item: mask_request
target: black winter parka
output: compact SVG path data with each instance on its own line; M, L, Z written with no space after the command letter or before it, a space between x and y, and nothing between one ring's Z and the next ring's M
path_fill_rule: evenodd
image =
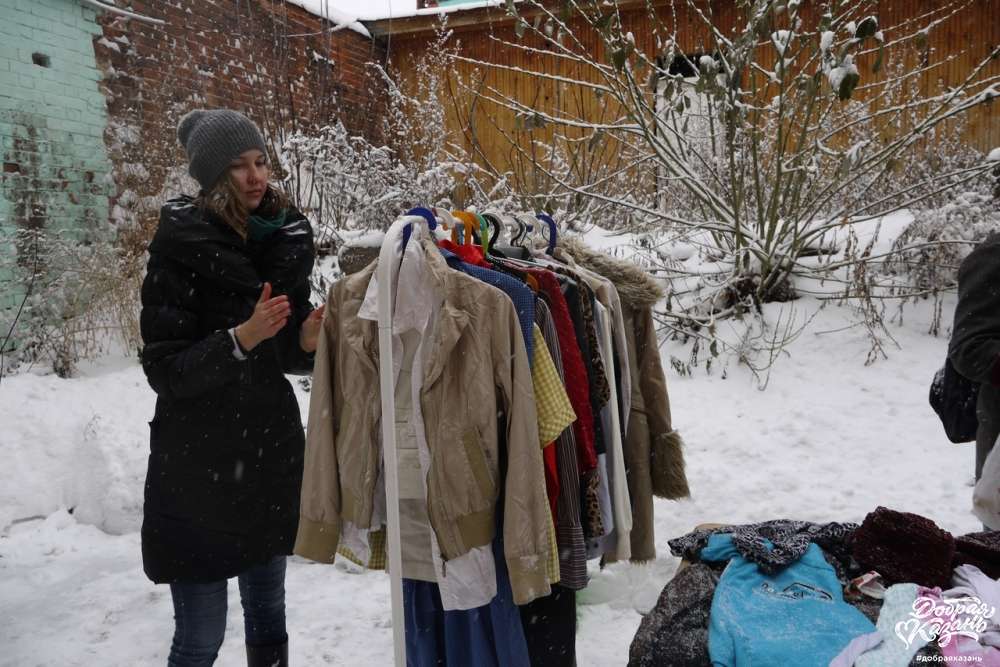
M286 373L309 373L313 355L301 351L299 329L310 311L308 279L315 259L311 225L297 210L290 210L283 226L264 242L245 241L223 221L196 208L188 196L171 200L162 208L158 228L149 247L150 258L141 294L142 367L158 398L150 429L150 452L145 488L142 552L145 573L154 582L209 582L231 577L277 555L291 554L297 526L304 446L301 414ZM244 360L237 359L229 329L249 319L266 281L272 283L273 295L289 295L293 315L276 336L257 345Z

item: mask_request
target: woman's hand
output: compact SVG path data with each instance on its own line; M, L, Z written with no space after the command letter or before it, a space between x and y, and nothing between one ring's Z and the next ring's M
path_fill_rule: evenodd
M274 336L286 323L291 311L288 297L284 295L271 298L272 288L270 283L265 282L261 295L249 320L236 327L235 333L240 345L249 352L261 342Z
M314 353L318 344L318 338L325 310L325 304L313 310L307 318L302 322L300 333L300 346L306 353Z

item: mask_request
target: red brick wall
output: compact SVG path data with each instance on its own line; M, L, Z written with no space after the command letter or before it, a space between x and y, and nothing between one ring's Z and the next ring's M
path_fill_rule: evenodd
M105 71L101 85L107 99L110 123L104 139L113 164L118 193L114 199L112 216L128 222L129 218L148 230L163 199L192 184L178 182L178 175L184 173L185 157L174 133L178 119L190 109L224 107L239 109L255 120L274 144L294 131L314 129L341 118L351 131L378 139L377 118L381 100L379 81L367 63L385 61L384 48L377 42L347 28L330 32L331 24L283 0L134 0L118 5L147 16L165 20L167 25L155 25L105 12L99 19L104 35L95 37L94 47L99 67Z

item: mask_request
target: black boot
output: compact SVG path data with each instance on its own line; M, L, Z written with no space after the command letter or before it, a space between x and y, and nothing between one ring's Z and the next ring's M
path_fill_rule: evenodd
M288 667L288 645L287 641L285 643L266 646L256 646L246 645L247 659L247 663L248 667Z

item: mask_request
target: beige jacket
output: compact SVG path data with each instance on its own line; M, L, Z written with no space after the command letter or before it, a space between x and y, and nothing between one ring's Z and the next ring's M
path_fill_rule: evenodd
M549 551L548 510L530 367L513 304L503 292L449 268L434 245L426 240L427 277L444 300L431 335L420 398L431 462L427 480L427 512L444 560L453 559L494 540L497 502L503 484L504 550L516 604L522 604L551 592L545 566ZM294 553L316 561L333 562L343 526L349 521L356 529L378 529L371 525L381 453L377 323L357 317L375 267L374 263L361 272L338 281L330 290L316 357L311 394L299 526ZM497 407L505 414L506 476L500 479Z

